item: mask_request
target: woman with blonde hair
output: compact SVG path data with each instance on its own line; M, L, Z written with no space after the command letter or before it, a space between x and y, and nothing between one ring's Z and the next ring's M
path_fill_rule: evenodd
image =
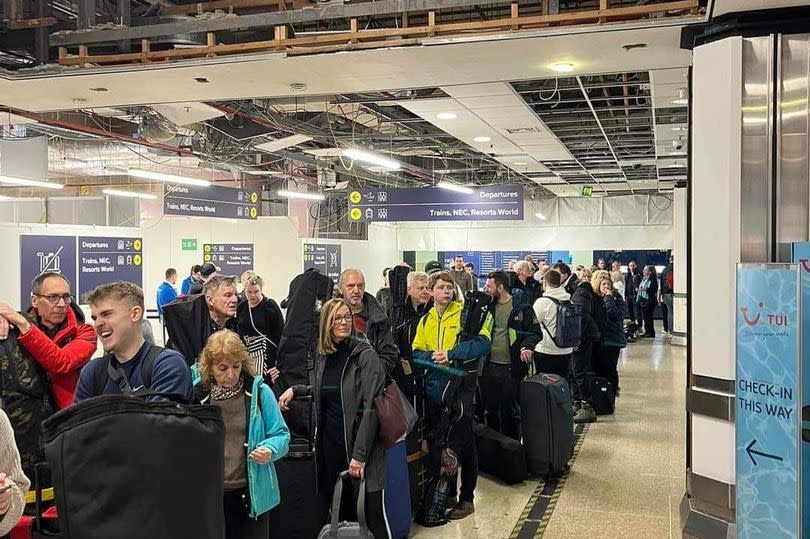
M598 354L594 356L594 369L598 376L605 378L612 382L614 393L617 397L620 391L617 366L621 349L627 346L623 323L626 313L626 303L614 286L612 278L605 276L593 283L603 299L606 317Z
M290 435L272 391L254 371L248 352L237 333L223 329L210 336L197 363L200 379L194 390L195 401L220 407L225 425L224 484L224 511L226 527L225 539L266 539L269 535L269 511L280 503L279 483L273 463L287 454Z
M384 489L386 481L386 450L378 437L379 421L374 405L374 398L382 392L386 376L382 361L370 344L353 337L353 316L349 305L341 297L326 301L321 310L314 385L296 385L284 392L278 400L282 410L287 410L294 396L312 395L316 413L316 434L315 447L318 483L319 517L323 524L327 523L335 486L340 474L347 469L354 480L366 480L365 510L368 527L375 539L388 539L389 533L384 508ZM354 511L355 504L342 504L340 520L358 521Z
M591 389L591 380L593 347L597 345L601 339L601 334L595 318L602 303L600 298L597 302L591 283L592 273L589 268L580 265L577 270L577 274L579 281L571 297L571 303L579 305L582 311L581 328L581 341L579 347L572 353L571 372L573 380L572 389L576 413L574 419L575 423L596 422L596 415L592 406Z
M240 301L237 307L237 321L240 334L247 347L253 363L254 370L263 377L266 383L273 385L280 375L277 365L277 352L284 326L284 318L281 310L276 302L264 294L264 280L253 271L243 273L244 300Z

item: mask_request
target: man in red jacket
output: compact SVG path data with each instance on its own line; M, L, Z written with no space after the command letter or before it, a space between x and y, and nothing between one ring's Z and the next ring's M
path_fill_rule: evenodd
M78 318L73 305L69 281L59 273L42 273L32 283L31 301L32 307L26 316L17 312L7 304L0 302L0 340L8 335L9 324L15 326L20 334L18 341L47 372L58 409L64 409L72 404L81 369L92 357L97 347L97 337L93 327Z

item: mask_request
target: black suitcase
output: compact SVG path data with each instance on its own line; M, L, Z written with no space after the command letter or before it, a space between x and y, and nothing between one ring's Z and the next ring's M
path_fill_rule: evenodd
M312 431L311 428L308 437L296 436L291 440L287 456L275 463L281 495L281 503L269 513L270 538L284 537L308 539L317 537L322 525L316 495L316 463ZM313 404L311 395L294 399L302 405L309 407L309 425L313 425L312 418Z
M615 389L611 381L605 378L594 376L591 380L592 405L597 415L612 415L615 410Z
M522 381L520 389L520 397L523 437L528 473L538 475L558 475L565 471L573 449L573 407L567 381L556 375L541 373Z
M519 441L501 434L485 425L474 423L473 430L476 440L478 454L479 470L496 477L506 484L510 485L524 481L528 478L526 455L523 447Z

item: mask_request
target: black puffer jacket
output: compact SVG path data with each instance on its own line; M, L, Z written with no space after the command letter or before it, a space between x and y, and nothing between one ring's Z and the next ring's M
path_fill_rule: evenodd
M582 282L577 285L571 298L572 303L578 305L582 308L582 340L601 341L601 333L595 317L599 317L602 322L602 327L604 327L605 313L604 305L600 298L593 292L593 288L589 282Z
M612 347L623 348L627 345L623 323L627 310L626 303L619 293L614 290L612 294L603 298L604 305L606 310L607 319L604 331L602 333L602 347Z

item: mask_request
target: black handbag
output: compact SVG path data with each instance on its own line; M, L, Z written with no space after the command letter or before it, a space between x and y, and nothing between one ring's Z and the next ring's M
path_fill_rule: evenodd
M51 467L62 539L176 539L180 537L193 537L197 539L221 539L225 538L223 506L224 426L219 406L183 405L172 402L148 402L143 398L167 396L148 392L137 396L111 395L91 398L59 412L44 422L45 452Z

